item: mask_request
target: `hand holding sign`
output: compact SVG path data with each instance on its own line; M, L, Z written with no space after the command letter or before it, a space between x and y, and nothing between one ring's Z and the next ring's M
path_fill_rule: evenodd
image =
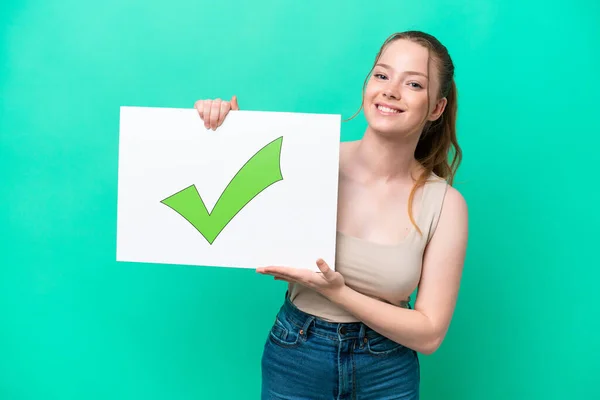
M197 100L194 106L204 123L205 128L215 130L223 123L225 118L230 110L239 110L239 107L236 96L233 96L230 102L221 100L220 98L213 100Z

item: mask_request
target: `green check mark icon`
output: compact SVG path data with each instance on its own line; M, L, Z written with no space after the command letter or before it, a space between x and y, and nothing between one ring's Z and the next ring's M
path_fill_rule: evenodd
M262 148L246 162L232 179L220 196L211 212L208 211L194 184L160 201L178 213L191 224L211 245L221 232L248 203L268 187L283 179L280 165L282 141L284 137L279 137Z

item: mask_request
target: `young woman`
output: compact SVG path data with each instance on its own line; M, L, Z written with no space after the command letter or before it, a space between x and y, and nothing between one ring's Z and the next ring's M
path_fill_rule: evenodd
M420 372L417 353L431 354L440 346L448 330L458 294L466 249L468 228L466 203L460 193L451 186L462 155L456 139L457 92L454 80L454 66L446 48L435 38L418 30L391 35L383 44L365 81L362 106L368 125L361 140L341 143L336 267L334 272L321 260L316 260L321 273L287 267L265 267L256 271L289 282L285 300L268 335L262 359L262 399L419 399ZM240 110L235 95L231 101L199 100L195 106L206 127L213 130L220 126L230 110ZM413 308L408 301L416 288L418 293Z

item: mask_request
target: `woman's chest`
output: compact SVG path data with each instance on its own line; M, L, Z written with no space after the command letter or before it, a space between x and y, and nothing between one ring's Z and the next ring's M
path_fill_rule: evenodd
M362 239L338 233L336 256L336 270L344 276L347 285L363 293L388 300L397 296L403 297L412 292L420 280L422 265L423 248L418 241L411 241L395 245L383 245L362 240Z
M406 238L413 227L409 210L409 198L410 194L408 190L354 190L350 188L341 188L339 193L337 227L338 231L373 242L383 244L397 244ZM413 217L418 212L419 206L418 197L416 195L412 205Z

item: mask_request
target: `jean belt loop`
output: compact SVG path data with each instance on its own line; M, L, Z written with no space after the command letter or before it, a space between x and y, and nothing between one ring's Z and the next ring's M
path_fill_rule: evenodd
M302 328L301 327L300 335L306 337L308 333L308 330L311 324L314 320L315 319L313 316L309 316L305 321Z
M365 345L367 340L366 333L366 325L363 323L361 323L360 326L359 335L358 339L360 344L360 348L361 348Z

